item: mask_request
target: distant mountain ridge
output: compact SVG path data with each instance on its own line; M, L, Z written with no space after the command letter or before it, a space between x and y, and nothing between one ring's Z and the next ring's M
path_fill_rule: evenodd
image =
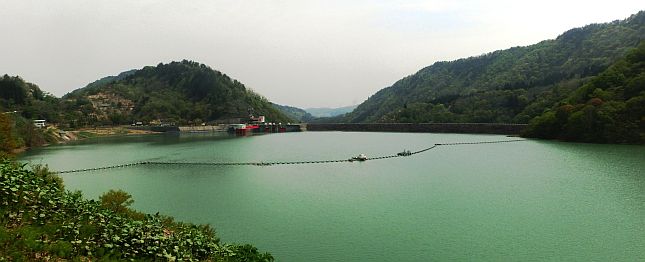
M324 122L329 119L333 117L338 117L350 112L355 109L357 105L337 108L311 108L303 109L295 107L283 105L276 104L272 103L273 106L291 118L296 120L300 122Z
M291 118L298 121L299 122L308 122L316 118L309 113L302 109L295 107L283 105L272 103L273 106L280 111Z
M308 108L304 109L304 110L312 115L312 116L317 117L333 117L345 114L350 112L354 110L358 105L351 105L353 106L348 106L336 108L323 108L325 107L317 108Z
M398 81L391 86L377 92L346 116L332 119L330 121L357 122L507 122L526 123L546 110L625 55L627 51L637 46L645 37L645 12L642 11L624 20L601 24L593 24L567 31L553 40L546 40L533 45L497 51L478 56L447 62L438 62Z
M133 69L131 70L125 71L115 76L108 76L104 77L86 85L85 87L72 91L72 92L76 92L82 89L93 88L99 88L113 82L121 80L136 73L137 69Z

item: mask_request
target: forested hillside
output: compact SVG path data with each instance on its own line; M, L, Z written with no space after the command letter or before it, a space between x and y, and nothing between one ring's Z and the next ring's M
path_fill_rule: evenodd
M250 111L256 115L264 115L270 122L296 122L274 107L267 99L247 88L241 83L203 64L184 60L184 61L145 67L139 70L130 70L115 76L105 77L72 92L60 99L42 91L37 85L26 82L19 77L3 76L0 80L0 112L13 112L27 119L45 119L49 123L55 123L62 127L74 128L92 126L130 124L134 122L180 124L195 124L229 118L247 118Z
M627 51L637 46L645 37L645 12L642 11L625 20L602 24L594 24L570 30L552 40L547 40L527 47L517 47L450 62L438 62L398 81L390 87L380 90L345 117L331 120L350 122L504 122L527 123L532 119L551 107L625 55Z
M53 135L51 130L44 130L36 128L33 124L32 119L51 119L55 121L60 120L61 116L60 105L60 99L42 91L37 85L24 81L21 77L4 75L0 80L0 157L5 153L10 153L17 149L26 147L39 146L54 140Z
M270 122L288 122L293 121L272 106L268 100L252 91L236 80L203 64L184 60L184 61L145 67L117 80L99 82L82 89L76 90L63 97L64 102L74 111L80 113L76 119L81 119L85 116L91 117L86 121L98 121L107 124L126 124L135 121L186 124L197 124L218 119L247 117L250 109L257 115L265 115Z
M18 114L30 119L51 119L55 121L60 119L60 100L54 96L41 90L37 85L25 81L21 78L17 76L9 76L5 74L0 80L0 112L14 111Z
M525 135L532 137L545 138L554 138L572 141L616 143L645 143L645 40L635 49L628 53L626 57L616 62L606 70L572 93L555 107L532 120Z

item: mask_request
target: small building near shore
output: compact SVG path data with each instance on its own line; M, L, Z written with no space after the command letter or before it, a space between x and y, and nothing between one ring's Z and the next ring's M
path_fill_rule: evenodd
M37 128L42 128L46 127L46 120L38 119L40 120L33 120L34 126L39 127Z

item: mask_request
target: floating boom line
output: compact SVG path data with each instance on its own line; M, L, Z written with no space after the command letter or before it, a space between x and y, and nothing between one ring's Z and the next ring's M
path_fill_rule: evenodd
M332 160L306 161L294 161L288 162L284 161L266 162L175 162L153 161L144 161L126 164L116 165L101 167L60 171L54 171L51 173L58 174L77 173L103 170L129 167L147 165L183 165L206 166L262 166L285 165L317 164L332 163L354 162L358 160L351 158L350 159ZM442 146L476 145L481 144L490 144L516 142L527 141L523 139L518 139L516 140L482 141L478 142L466 142L444 143L437 143L429 147L416 151L405 154L398 154L367 158L362 161L378 160L401 157L406 157L422 153L436 148Z

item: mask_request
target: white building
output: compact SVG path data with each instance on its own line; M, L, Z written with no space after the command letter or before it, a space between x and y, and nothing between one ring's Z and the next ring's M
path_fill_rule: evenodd
M35 126L39 128L43 128L46 127L46 120L33 120Z

